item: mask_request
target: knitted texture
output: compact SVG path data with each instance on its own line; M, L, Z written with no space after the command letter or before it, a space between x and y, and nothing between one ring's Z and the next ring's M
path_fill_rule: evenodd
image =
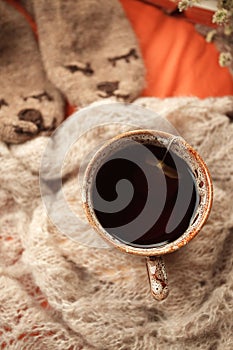
M111 97L118 101L132 101L140 94L145 84L144 77L145 69L141 58L141 54L137 39L121 5L118 0L111 0L106 7L106 0L95 1L91 0L80 1L74 0L57 0L49 3L44 0L36 1L32 0L34 6L35 18L37 24L39 37L39 45L44 66L49 79L66 97L70 103L76 106L85 106L95 101Z
M35 27L35 23L28 17L26 22L24 9L19 5L19 1L14 1L9 4L5 1L0 1L0 74L1 78L0 91L0 140L9 143L21 143L40 135L48 135L63 121L65 103L64 99L73 105L81 107L88 105L92 102L110 98L119 101L129 102L137 98L145 84L144 74L145 72L138 41L119 1L113 0L106 7L106 1L82 1L71 0L67 1L59 0L49 2L41 0L37 1L27 0L22 2L31 14L35 13L35 20L38 30L38 35L32 31L29 23ZM16 10L15 5L22 13Z
M156 349L163 350L197 349L208 350L220 349L229 350L233 348L232 329L233 295L233 282L232 269L233 253L232 249L233 241L233 164L232 159L233 149L232 126L233 97L200 99L191 97L189 98L170 98L163 100L155 98L141 98L134 103L150 108L170 120L180 133L193 147L197 149L206 162L212 175L214 186L214 202L210 218L198 236L184 248L165 257L168 273L170 293L167 299L162 302L154 301L150 294L144 259L122 253L114 249L101 249L86 247L69 239L55 228L48 218L40 197L38 181L41 156L48 140L47 136L41 136L24 144L8 146L0 143L0 221L1 225L0 240L0 349L53 349L144 350ZM75 199L75 183L69 172L78 165L79 157L71 157L63 188L68 202L73 203ZM102 127L92 135L92 143L86 143L85 150L93 146L107 132L110 138L120 131L116 127L108 130ZM150 120L147 126L156 128L156 120ZM84 215L78 203L77 208L80 215ZM85 154L83 150L79 147L79 154Z
M1 53L0 62L0 74L1 78L0 91L0 140L9 143L20 143L33 138L38 135L49 135L56 126L60 124L64 117L64 102L61 95L47 78L41 61L39 51L35 37L29 25L22 15L4 1L0 1L0 49Z

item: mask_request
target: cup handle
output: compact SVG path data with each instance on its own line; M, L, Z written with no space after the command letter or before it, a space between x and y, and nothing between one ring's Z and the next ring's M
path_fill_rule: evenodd
M146 258L147 269L149 278L150 286L151 291L152 295L155 299L160 301L165 299L168 295L169 290L168 289L167 272L166 274L165 264L163 258L159 256L151 256Z

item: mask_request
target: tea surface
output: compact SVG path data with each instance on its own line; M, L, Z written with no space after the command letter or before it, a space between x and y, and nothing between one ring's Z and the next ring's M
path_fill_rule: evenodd
M186 162L172 151L165 148L149 144L145 144L134 142L106 158L96 173L95 184L92 191L92 202L96 216L103 228L114 237L118 240L128 245L141 248L150 248L158 246L162 246L175 240L185 232L193 218L199 202L199 197L194 177L191 170ZM101 209L100 197L111 205L111 211ZM117 205L117 198L128 204L119 210L119 205ZM122 180L128 180L128 182L124 182L124 186L117 188ZM128 200L129 194L133 188L132 197L130 201ZM112 205L116 202L116 206Z

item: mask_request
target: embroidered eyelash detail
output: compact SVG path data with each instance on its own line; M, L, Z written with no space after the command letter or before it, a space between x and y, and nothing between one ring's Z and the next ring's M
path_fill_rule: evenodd
M77 65L73 65L63 66L67 69L72 73L74 73L78 71L82 72L84 75L89 76L93 75L94 73L94 71L91 66L90 63L86 63L85 67L80 67Z
M136 49L131 49L127 54L119 56L116 56L112 58L108 58L108 60L112 65L114 68L116 65L117 61L121 60L125 60L126 63L130 63L130 58L133 58L138 59L139 57L136 51Z

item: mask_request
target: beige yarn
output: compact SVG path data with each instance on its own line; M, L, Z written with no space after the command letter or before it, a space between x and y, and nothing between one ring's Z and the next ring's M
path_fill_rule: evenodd
M39 37L39 45L44 66L49 79L66 97L71 104L77 106L86 106L95 101L112 96L115 100L127 102L131 101L138 97L145 84L145 70L138 42L119 0L108 1L104 0L95 1L91 0L80 1L74 0L59 0L47 2L46 0L29 0L33 4Z
M46 76L35 37L29 25L23 16L5 1L0 1L0 45L1 49L0 64L0 75L1 79L0 90L0 140L9 143L21 143L34 137L39 135L49 135L55 126L59 125L64 117L64 102L63 98L59 92L51 83Z
M150 108L169 119L188 142L196 148L205 160L210 170L214 183L214 200L213 207L209 220L201 232L187 247L165 257L169 279L170 294L166 300L160 303L152 299L149 289L144 259L121 253L114 249L97 249L84 247L57 231L48 218L41 202L38 183L38 175L41 156L47 142L48 137L39 137L24 144L8 147L0 143L0 226L0 348L16 350L33 349L65 349L132 350L197 350L229 350L233 348L233 340L232 336L233 288L232 263L233 259L233 164L232 160L233 148L233 125L225 114L233 109L233 97L213 98L202 100L191 97L166 99L148 98L138 99L135 103ZM78 202L74 204L75 183L73 179L68 177L63 187L67 200L81 213ZM64 167L64 174L69 174L78 164L80 158L67 158L72 162ZM106 132L111 136L119 132L116 128L111 130L102 129L96 134L92 144ZM151 120L148 126L156 128ZM79 148L79 155L85 151Z

